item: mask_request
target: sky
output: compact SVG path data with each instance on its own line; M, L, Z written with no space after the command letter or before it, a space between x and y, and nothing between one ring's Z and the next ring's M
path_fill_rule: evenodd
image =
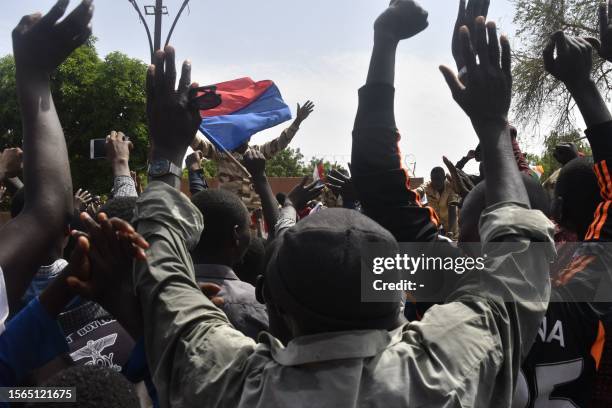
M171 43L177 50L177 60L191 59L193 68L192 79L202 84L212 84L248 76L256 80L272 79L277 84L294 115L296 105L310 99L316 104L315 112L304 123L290 147L299 148L307 158L314 156L343 164L350 161L351 132L357 107L357 91L365 82L372 44L373 22L388 4L388 0L260 0L192 0L176 29ZM396 73L396 121L402 135L401 148L409 169L415 168L417 176L428 176L431 168L442 165L442 154L455 161L477 145L477 140L468 119L452 99L438 68L440 64L453 65L450 44L458 3L454 0L421 0L419 4L429 12L429 29L413 38L402 42L398 51ZM94 0L93 34L98 38L97 48L101 57L116 50L148 62L149 56L146 34L135 11L127 0ZM3 10L0 14L0 55L12 53L11 31L23 15L48 10L55 2L51 0L2 0ZM513 34L513 8L509 0L493 0L489 15L503 33ZM288 122L254 136L252 143L263 143L279 135ZM165 0L170 18L165 20L164 37L181 4L182 0ZM137 0L140 6L154 4L154 0ZM467 170L476 171L474 163ZM78 4L72 0L70 8ZM150 16L149 25L154 26Z

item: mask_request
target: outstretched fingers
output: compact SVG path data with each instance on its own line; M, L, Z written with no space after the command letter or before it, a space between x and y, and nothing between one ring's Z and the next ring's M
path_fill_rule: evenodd
M489 45L489 59L491 63L494 67L499 67L501 54L500 53L500 49L499 42L497 36L497 28L495 22L488 22L486 26L487 30Z
M501 67L510 85L512 82L512 75L511 48L510 43L508 39L505 35L500 36L501 52Z
M487 32L484 17L481 16L476 19L474 30L474 36L476 47L476 51L478 55L479 59L480 65L487 68L490 64L489 53L487 41Z
M461 82L457 76L452 69L446 66L442 65L439 68L446 82L449 87L455 101L459 96L461 92L465 90L465 86Z
M182 66L182 70L181 77L179 81L179 87L178 89L181 93L186 91L190 89L191 83L191 62L190 60L186 60L183 64Z
M39 23L43 26L50 27L54 25L65 13L69 4L69 0L58 0L57 2L45 16L41 18Z
M176 80L177 74L175 62L175 49L170 46L166 46L164 51L165 55L165 86L166 92L170 93L174 92L176 84Z

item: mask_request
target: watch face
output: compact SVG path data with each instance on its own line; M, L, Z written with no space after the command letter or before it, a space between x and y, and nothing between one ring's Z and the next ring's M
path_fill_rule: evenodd
M169 170L168 167L168 162L164 161L155 161L150 164L150 168L149 172L151 176L159 176L167 174Z

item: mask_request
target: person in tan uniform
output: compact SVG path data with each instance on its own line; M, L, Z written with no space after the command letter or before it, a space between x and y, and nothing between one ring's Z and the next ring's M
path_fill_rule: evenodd
M191 146L193 150L202 152L203 157L207 159L216 161L218 164L218 177L221 188L236 193L243 201L250 212L261 207L261 203L260 199L254 190L248 175L241 167L224 152L219 150L208 140L197 135ZM298 105L296 118L289 128L285 129L279 137L262 145L249 145L250 139L231 153L238 162L242 162L245 155L250 149L261 151L267 161L287 147L298 131L301 124L313 111L315 106L312 101L308 101L302 106Z
M460 198L453 188L452 184L447 178L444 169L440 167L436 167L431 172L431 181L424 184L416 190L421 199L427 197L427 205L435 210L444 228L446 234L450 237L456 239L458 233L457 212L457 208Z

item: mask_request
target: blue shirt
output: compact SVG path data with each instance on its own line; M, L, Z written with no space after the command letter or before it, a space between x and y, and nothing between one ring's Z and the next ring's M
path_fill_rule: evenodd
M39 302L38 298L35 298L6 325L6 330L0 336L0 386L9 386L17 384L31 371L44 365L58 356L68 352L68 346L63 333L57 321L49 315Z

